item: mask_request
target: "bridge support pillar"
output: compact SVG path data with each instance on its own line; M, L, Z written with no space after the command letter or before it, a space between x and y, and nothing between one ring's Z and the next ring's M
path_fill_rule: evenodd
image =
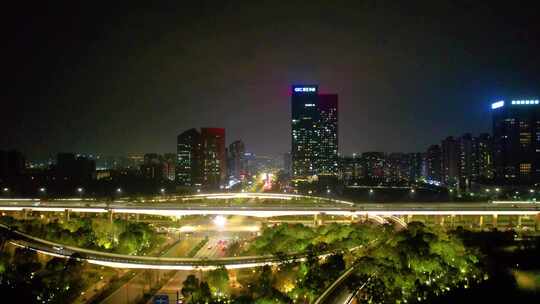
M452 214L450 220L450 227L453 229L455 225L455 221L456 215L454 214Z
M482 229L483 227L483 217L481 214L479 217L479 228Z
M498 216L497 214L493 214L492 217L492 224L493 228L497 228L497 224Z
M519 215L517 217L517 227L518 229L521 228L522 224L522 217L523 216Z
M538 213L537 215L536 213L535 220L535 231L538 231L540 227L540 213Z
M321 212L321 214L314 214L314 226L316 226L316 227L324 224L324 216Z
M136 222L139 222L140 220L140 215L138 212L136 215Z
M408 214L406 219L406 223L409 224L412 220L413 215L412 214Z
M114 218L114 214L112 210L109 210L108 213L109 221L112 225Z
M28 214L29 210L27 209L23 209L23 219L26 220L27 220L28 216Z
M70 221L70 209L65 209L64 214L65 219L66 221Z
M445 220L445 216L443 215L438 215L437 217L438 223L440 226L444 226Z

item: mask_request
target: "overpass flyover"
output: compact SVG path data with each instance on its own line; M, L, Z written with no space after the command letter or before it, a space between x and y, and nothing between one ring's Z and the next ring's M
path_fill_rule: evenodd
M234 215L261 218L274 218L279 220L283 217L292 216L312 216L315 224L321 224L330 217L344 217L350 221L361 220L371 220L381 223L391 223L404 227L411 221L421 221L428 224L437 224L453 227L460 225L471 228L522 227L536 230L540 229L540 203L501 202L427 203L356 203L329 198L287 194L259 193L217 193L186 196L157 197L153 199L138 201L123 199L110 202L91 200L71 199L63 200L13 199L0 199L0 212L20 212L25 215L32 212L62 212L68 219L71 213L80 213L107 214L112 222L116 215L133 216L145 215L169 217L179 217L193 215ZM246 203L237 203L234 199L247 199Z

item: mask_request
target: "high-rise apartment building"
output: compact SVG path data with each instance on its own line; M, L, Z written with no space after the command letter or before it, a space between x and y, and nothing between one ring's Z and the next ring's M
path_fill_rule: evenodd
M444 183L449 186L455 186L459 184L459 174L460 170L459 166L460 162L459 155L459 142L454 137L450 136L443 140L441 145L442 149L442 178Z
M442 173L442 154L441 149L439 145L433 145L428 148L426 155L426 179L431 182L443 182Z

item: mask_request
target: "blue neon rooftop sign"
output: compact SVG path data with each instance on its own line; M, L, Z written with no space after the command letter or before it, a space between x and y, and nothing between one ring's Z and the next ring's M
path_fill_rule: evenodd
M294 92L298 92L296 93L303 92L316 92L316 87L310 86L306 86L304 87L294 87Z
M512 100L511 103L513 105L536 105L540 104L540 101L535 99L536 100Z
M496 109L504 106L505 102L502 100L500 101L499 101L492 103L491 107L492 109Z

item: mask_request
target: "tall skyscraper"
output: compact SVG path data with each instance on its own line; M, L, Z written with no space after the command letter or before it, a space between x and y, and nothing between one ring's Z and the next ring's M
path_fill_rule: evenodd
M493 168L493 141L490 135L491 134L483 133L478 136L478 150L477 154L478 158L478 175L479 179L484 180L489 180L493 179L494 175Z
M428 148L426 155L426 178L430 181L439 182L443 182L442 175L442 154L441 149L439 145L433 145Z
M227 173L226 168L225 129L221 128L201 128L200 132L195 129L191 129L184 132L177 137L177 158L176 177L177 183L181 186L202 186L215 189L222 185L226 180Z
M227 178L226 160L225 137L225 128L201 128L202 166L203 185L213 188L217 188L225 182Z
M240 178L246 175L246 161L244 157L245 151L245 145L241 140L237 140L229 145L228 154L228 167L229 175L236 178Z
M443 182L448 186L454 186L458 185L459 181L459 143L454 137L450 136L442 141L442 174Z
M338 97L334 94L322 95L318 94L318 85L296 85L292 87L291 105L292 121L292 148L291 152L292 162L292 173L295 178L303 178L315 175L337 175L338 171L338 107L337 109Z
M469 133L466 133L458 139L459 149L459 158L460 184L467 188L470 187L470 183L477 180L479 172L478 163L478 138L474 137Z
M497 181L512 184L531 184L540 182L540 102L536 99L527 99L525 100L499 101L492 104L493 120L493 137L494 159L495 177Z
M175 171L177 184L181 186L198 186L202 185L201 161L202 157L201 152L201 134L195 129L190 129L177 136L177 162Z
M338 94L320 94L318 100L318 107L320 114L320 122L319 124L321 140L320 149L318 153L319 159L319 174L338 175L338 161L339 163L338 154Z

